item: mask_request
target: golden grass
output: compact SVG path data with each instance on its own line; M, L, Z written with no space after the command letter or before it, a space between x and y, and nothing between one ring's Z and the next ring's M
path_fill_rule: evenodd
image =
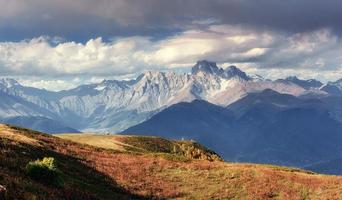
M37 140L34 139L18 133L19 132L11 129L6 125L0 124L0 137L10 139L8 140L13 140L21 142L27 144L35 145L36 146L40 146L40 145Z
M85 144L101 148L113 149L114 150L125 151L125 148L123 147L127 145L123 143L118 140L119 136L115 135L108 135L90 134L56 134L57 137L75 142L83 144Z
M124 152L147 153L155 154L170 160L178 161L182 160L184 161L188 159L212 160L222 160L216 153L197 143L189 141L181 141L167 140L159 137L149 136L121 135L114 135L92 134L86 133L80 134L76 134L68 133L66 134L56 134L57 137L75 142L82 144L90 145L96 147L120 151Z

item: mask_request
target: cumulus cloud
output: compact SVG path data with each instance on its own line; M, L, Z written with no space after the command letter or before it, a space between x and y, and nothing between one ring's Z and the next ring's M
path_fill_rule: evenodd
M221 25L213 25L205 29L195 29L186 31L171 37L156 41L148 37L128 37L118 38L110 42L104 42L101 38L91 39L84 44L73 42L63 42L60 38L56 44L56 38L41 37L17 42L0 42L0 71L5 75L24 75L52 77L61 76L106 76L110 75L114 76L138 73L146 70L188 67L198 60L203 59L213 60L219 63L232 63L239 66L247 63L251 63L259 68L287 69L304 69L325 71L330 72L341 68L342 58L339 53L342 49L342 44L339 38L329 29L321 29L309 32L290 34L268 31L262 31L241 26Z
M134 58L136 53L144 47L147 47L150 42L147 38L136 37L119 39L114 42L108 43L104 43L101 38L93 39L89 40L86 44L71 42L58 43L55 47L49 43L48 39L43 37L19 42L6 42L0 43L0 66L0 70L6 75L36 75L47 76L84 75L92 74L93 75L101 75L114 74L112 75L126 74L139 68L133 68L138 66L137 59Z

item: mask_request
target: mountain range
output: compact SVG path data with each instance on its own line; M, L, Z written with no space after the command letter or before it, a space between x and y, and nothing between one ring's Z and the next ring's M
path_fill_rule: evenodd
M296 96L314 94L322 96L330 94L342 95L341 81L334 83L323 84L314 80L300 80L296 78L281 79L273 81L257 77L252 77L234 66L223 69L218 67L216 63L203 60L196 63L190 74L179 74L172 72L147 71L133 80L105 80L100 83L79 86L73 89L55 92L20 85L16 80L6 78L0 80L0 112L2 120L19 116L42 117L50 119L69 127L82 131L111 132L119 132L144 121L169 106L182 102L190 102L197 99L206 101L219 106L226 106L240 99L249 93L260 92L266 89L271 89L280 93L289 94Z
M180 74L173 72L148 71L131 80L105 80L99 83L82 85L73 89L56 92L24 86L12 79L5 78L0 80L0 122L13 124L50 133L71 132L105 132L144 135L155 135L173 139L192 139L204 144L217 152L227 160L236 161L277 164L315 169L321 172L322 167L338 163L342 157L342 149L339 145L342 141L342 79L324 84L317 80L302 80L293 76L276 80L269 80L256 75L250 76L235 66L230 66L224 69L219 67L213 62L203 60L198 62L191 68L191 73ZM327 173L342 173L333 166Z

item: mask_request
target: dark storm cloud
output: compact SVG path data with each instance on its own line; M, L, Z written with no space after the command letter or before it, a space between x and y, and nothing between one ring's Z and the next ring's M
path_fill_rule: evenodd
M78 40L85 41L90 38L100 36L107 38L115 36L148 35L154 37L164 37L180 30L195 26L194 21L203 20L210 18L215 19L217 23L251 26L255 28L278 30L285 32L301 32L326 27L342 34L342 1L338 0L244 0L129 0L48 0L28 0L24 1L18 0L0 0L0 41L16 40L44 35L61 36L71 40Z

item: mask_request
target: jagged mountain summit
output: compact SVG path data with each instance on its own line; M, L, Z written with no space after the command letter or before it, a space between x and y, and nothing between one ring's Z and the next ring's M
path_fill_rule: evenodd
M230 66L226 69L225 70L221 68L218 67L215 62L205 61L207 60L201 60L203 61L198 61L191 71L192 75L207 74L216 75L223 78L228 79L235 77L238 77L244 80L248 80L250 79L245 72L242 71L235 66Z
M36 116L45 117L62 123L68 126L82 131L111 132L117 132L144 121L165 108L180 102L190 102L196 99L200 100L204 100L220 106L226 106L236 101L250 93L260 92L266 89L271 89L278 92L298 96L310 92L318 92L319 88L307 88L293 81L275 81L267 80L257 77L249 76L235 66L231 66L225 69L219 67L213 62L203 60L196 63L190 74L185 73L181 74L170 72L149 71L142 74L135 79L130 81L108 80L95 84L82 85L74 89L57 92L53 92L35 88L22 86L14 80L6 79L0 81L1 102L0 103L0 113L2 113L2 118L21 116Z

